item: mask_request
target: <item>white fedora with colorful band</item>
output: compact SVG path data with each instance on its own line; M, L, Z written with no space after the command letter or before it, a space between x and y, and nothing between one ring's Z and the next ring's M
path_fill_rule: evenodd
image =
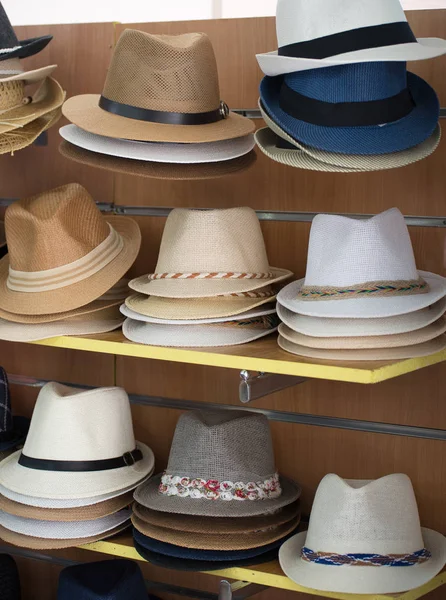
M287 286L278 294L278 300L281 305L296 313L316 317L347 318L375 318L390 317L405 314L428 307L446 296L446 279L438 275L417 270L411 241L404 218L400 211L395 208L368 219L357 219L334 215L316 215L311 228L306 274L305 278Z
M276 22L277 28L278 50L272 52L256 55L260 67L267 76L275 76L298 71L362 62L378 62L387 61L402 62L429 59L446 53L446 40L434 38L417 39L411 29L399 0L365 0L353 2L349 0L313 0L309 2L305 0L278 0Z
M359 594L384 594L402 592L419 587L431 580L446 565L446 538L441 534L427 528L421 528L416 500L410 479L404 474L390 475L374 481L344 480L331 473L323 479L317 490L311 514L308 532L299 533L283 544L279 552L280 564L286 575L300 585L323 591Z

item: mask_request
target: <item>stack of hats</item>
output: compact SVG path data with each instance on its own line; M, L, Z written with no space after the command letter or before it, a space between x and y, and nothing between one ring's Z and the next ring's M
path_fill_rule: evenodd
M273 286L293 275L289 270L270 267L258 218L252 209L245 207L210 211L183 209L175 209L170 213L165 226L157 265L154 273L132 280L128 286L138 293L128 297L121 310L127 318L123 327L124 334L129 340L139 343L160 346L185 347L220 347L246 343L276 331L278 323L275 309L270 303L274 301L276 292Z
M287 351L307 358L351 361L372 360L394 360L426 356L446 348L446 279L433 273L417 270L411 241L404 217L398 209L394 208L371 218L362 220L333 215L317 215L313 221L310 237L306 277L285 287L278 295L278 314L283 322L279 328L279 345Z
M140 248L141 236L138 225L130 218L119 216L103 216L88 192L79 184L70 184L14 203L7 208L5 222L8 253L0 262L0 339L12 341L31 341L61 335L76 335L108 332L120 327L123 321L119 306L126 294L127 287L122 278L135 261Z
M14 416L12 412L12 407L10 389L6 371L0 366L0 461L8 456L24 443L29 427L30 422L28 418L20 416Z
M246 411L200 411L184 413L178 420L166 471L141 484L136 490L133 518L135 548L146 560L164 567L185 570L208 570L267 562L276 557L279 546L299 526L300 514L298 499L301 491L296 483L278 474L276 469L269 425L266 416Z
M11 544L32 549L51 549L71 547L103 539L123 530L129 525L132 490L154 472L154 458L152 450L134 439L129 399L125 391L117 387L93 389L87 391L75 389L56 383L48 383L40 391L31 421L29 432L23 450L10 455L0 463L0 538Z
M299 533L284 543L280 550L279 559L284 573L299 585L324 592L351 594L391 594L408 591L424 585L437 575L446 564L446 539L442 534L420 526L417 503L411 481L407 475L399 474L390 475L374 481L345 480L331 473L323 479L318 488L311 513L308 531Z
M165 179L208 179L244 170L254 162L254 124L249 119L231 112L225 102L221 100L216 60L210 39L203 33L190 33L176 36L156 35L129 29L124 31L116 45L103 90L101 95L88 94L71 98L64 104L63 113L73 124L64 127L59 131L65 141L61 147L62 155L81 163L118 172Z
M417 40L409 25L399 0L368 0L358 3L347 0L278 0L277 11L278 51L257 55L260 67L266 76L260 86L260 109L268 127L256 132L256 141L261 150L273 160L296 168L333 172L359 172L381 170L405 166L429 156L438 146L441 134L439 123L439 103L435 92L423 79L406 70L406 62L432 58L446 53L446 40L431 38Z
M0 154L13 153L33 143L41 133L56 123L61 118L61 107L65 98L65 94L59 83L50 76L56 68L56 64L29 71L25 70L22 64L22 59L35 55L45 48L53 36L47 36L19 41L0 2ZM26 89L27 86L34 86L38 83L38 88L31 96Z

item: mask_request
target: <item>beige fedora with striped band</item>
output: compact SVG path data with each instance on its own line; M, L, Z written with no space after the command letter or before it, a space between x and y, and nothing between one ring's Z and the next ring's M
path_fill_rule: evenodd
M5 311L28 315L37 315L66 312L83 306L97 299L121 279L134 262L139 251L141 240L140 228L132 219L116 216L103 216L87 191L78 184L70 184L12 204L6 211L5 224L9 253L0 262L0 308Z
M158 260L154 273L132 280L129 285L135 291L151 296L174 298L202 298L234 293L250 292L293 276L289 270L270 267L259 221L254 210L246 207L228 209L210 210L174 209L168 216L163 234Z

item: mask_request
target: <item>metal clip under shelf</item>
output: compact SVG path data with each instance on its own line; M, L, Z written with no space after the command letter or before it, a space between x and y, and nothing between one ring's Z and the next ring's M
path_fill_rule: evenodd
M277 374L259 373L254 373L243 369L240 373L241 381L239 387L239 398L241 403L246 404L276 392L305 382L307 378Z

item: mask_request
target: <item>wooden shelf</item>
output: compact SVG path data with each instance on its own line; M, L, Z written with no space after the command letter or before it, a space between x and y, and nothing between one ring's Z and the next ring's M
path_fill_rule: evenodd
M97 336L75 337L58 337L33 343L38 345L110 354L131 357L144 358L193 364L287 375L311 378L368 384L378 383L446 360L446 350L426 357L390 362L346 362L314 361L289 354L279 348L275 336L270 336L262 340L240 346L202 350L169 348L142 345L128 342L120 331Z
M446 571L440 574L422 587L402 594L378 595L349 594L324 592L306 588L298 585L284 575L278 562L274 561L270 563L256 567L242 568L233 568L210 572L209 574L220 577L248 582L280 589L304 593L325 598L344 600L418 600L446 583ZM145 562L134 548L131 535L127 534L108 540L94 543L80 547L83 549L123 558Z

